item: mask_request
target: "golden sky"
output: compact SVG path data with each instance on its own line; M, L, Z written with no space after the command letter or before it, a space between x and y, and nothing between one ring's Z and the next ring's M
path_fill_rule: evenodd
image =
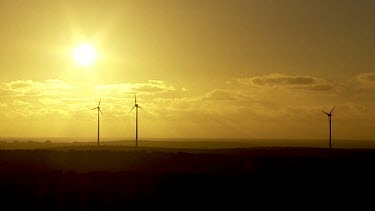
M96 112L91 110L102 99L101 135L105 137L134 137L134 113L128 114L134 103L134 92L138 97L138 103L146 110L140 110L140 138L156 137L245 138L326 138L328 134L328 120L321 110L329 111L334 105L333 130L334 138L359 139L372 139L375 134L374 113L375 101L375 2L371 0L308 0L304 1L294 0L275 1L267 0L151 0L123 1L107 0L103 1L33 0L0 0L0 132L0 136L69 136L96 137ZM96 61L89 67L79 66L73 57L73 50L82 43L89 43L96 51Z

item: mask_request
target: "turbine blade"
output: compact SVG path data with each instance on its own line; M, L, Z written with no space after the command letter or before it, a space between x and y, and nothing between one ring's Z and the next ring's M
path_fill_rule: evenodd
M90 110L94 110L98 108L93 108Z
M135 105L137 103L136 94L135 96Z
M103 113L99 108L100 113L103 115L105 115Z
M101 102L101 98L98 104L98 107L100 107Z
M151 113L149 111L139 106L137 107L148 113Z
M136 106L135 106L130 110L129 115L132 111Z
M324 111L321 111L324 113L328 115L330 114Z
M334 106L330 113L331 114L335 108Z

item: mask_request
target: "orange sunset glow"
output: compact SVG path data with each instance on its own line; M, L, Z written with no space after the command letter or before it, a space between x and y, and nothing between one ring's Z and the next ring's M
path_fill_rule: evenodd
M374 187L375 134L375 0L0 0L0 210L44 210L119 210L133 210L139 208L164 209L170 207L177 211L181 208L211 210L218 208L232 210L261 208L276 204L279 210L302 201L301 211L313 204L327 203L333 205L350 203L358 195L363 205Z
M103 136L131 138L134 133L133 119L128 115L135 92L148 112L143 114L140 129L143 137L154 138L192 137L205 138L326 138L328 130L320 111L337 106L334 129L336 138L353 139L371 139L374 134L372 108L375 104L372 95L374 84L374 55L372 2L335 4L332 0L323 5L313 1L309 3L290 1L282 2L260 1L219 1L215 3L211 1L161 1L157 4L149 4L145 1L96 1L88 6L84 1L53 1L45 5L40 1L25 1L21 3L9 1L1 3L1 42L3 47L0 52L1 84L0 97L2 122L0 131L3 136L91 137L96 125L92 123L93 115L89 110L99 98L103 99L102 111L107 114L103 119Z

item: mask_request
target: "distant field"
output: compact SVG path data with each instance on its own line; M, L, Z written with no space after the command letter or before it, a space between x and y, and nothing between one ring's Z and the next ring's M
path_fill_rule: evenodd
M49 149L19 150L0 150L0 206L6 210L17 207L39 207L51 209L69 209L73 208L84 209L106 209L132 207L146 208L183 206L193 208L197 206L216 207L226 206L235 207L262 205L267 206L272 204L262 204L263 200L271 201L281 200L287 203L296 200L307 203L326 202L338 202L360 196L363 203L372 201L370 195L364 194L372 191L375 186L375 150L367 149L336 149L276 147L229 149L209 149L148 147L110 146L97 147L92 145L62 146L52 144Z
M139 140L139 146L144 147L169 148L183 148L206 149L244 148L255 147L303 147L324 148L328 147L328 140L314 140L282 139L205 139L153 139L149 140ZM70 147L96 146L97 144L94 138L14 138L0 138L0 149L43 149L47 148ZM333 148L375 148L375 141L371 140L333 140ZM101 146L122 147L128 146L130 147L135 145L135 140L124 140L111 138L113 139L105 139L101 142Z

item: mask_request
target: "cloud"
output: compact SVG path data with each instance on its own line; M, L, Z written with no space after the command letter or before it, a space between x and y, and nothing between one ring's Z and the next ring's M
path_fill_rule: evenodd
M57 95L61 96L62 95L66 95L72 92L75 87L67 84L62 81L58 80L48 80L41 82L29 80L24 81L18 80L4 83L0 89L1 96L40 96Z
M23 81L21 80L6 82L0 84L0 97L5 97L22 98L29 97L35 99L40 102L46 104L49 102L55 104L63 99L71 102L80 101L88 95L83 93L93 94L97 96L108 96L108 98L118 100L126 95L137 93L141 95L153 95L175 91L176 89L172 84L164 81L156 80L150 80L144 83L122 83L98 85L99 86L91 85L85 85L85 87L76 86L75 84L66 82L59 80L51 80L39 81L27 80ZM57 98L56 100L52 100L51 98Z
M257 87L283 87L291 89L300 89L312 91L326 91L334 89L336 85L334 82L329 81L325 79L308 76L292 76L276 73L271 74L262 76L258 76L243 78L238 79L238 82L243 85L247 85Z
M157 98L153 100L152 101L152 105L149 107L152 107L154 109L162 110L163 112L169 110L188 110L193 108L197 106L198 105L197 98L188 98L184 97L186 98Z
M230 91L224 90L216 89L206 94L202 99L205 100L217 100L215 101L224 100L233 100L237 99L235 98L233 93L230 93Z
M115 118L127 116L132 104L134 103L134 92L139 94L138 102L149 102L157 96L165 93L169 93L178 90L170 83L159 80L152 80L142 83L122 83L97 85L93 84L78 84L57 80L50 79L44 81L20 80L4 82L0 84L0 107L11 107L8 117L12 119L23 118L56 118L65 118L84 119L95 114L90 111L90 108L94 107L99 99L102 98L103 112L106 111L106 118ZM179 87L178 91L182 90Z
M28 105L30 104L26 102L18 99L14 99L16 100L12 100L14 101L10 104L13 106L23 106Z
M96 89L99 95L108 96L118 96L127 95L131 94L138 93L142 95L151 95L169 92L171 91L175 91L176 89L173 85L164 81L158 80L149 80L148 82L144 83L122 83L103 85L96 86Z
M374 83L375 85L375 73L363 73L359 75L358 74L357 78L359 82L366 83Z
M369 97L370 96L374 96L375 82L375 72L370 72L366 73L361 73L349 79L345 85L349 94L356 97L362 97L364 101L367 101L371 99L364 99Z
M48 98L44 97L42 98L40 98L39 101L41 104L50 106L63 105L64 105L64 104L61 99L52 98Z
M142 133L150 137L154 134L184 136L221 136L229 137L267 136L269 131L264 125L277 131L271 135L275 137L292 134L290 128L298 128L300 134L304 133L309 134L312 126L317 128L326 126L326 118L321 111L329 109L336 104L335 121L345 121L359 119L365 121L371 121L375 115L370 109L375 104L371 101L365 103L344 93L336 92L313 92L309 93L293 91L297 89L323 91L335 86L335 83L319 78L307 76L291 76L278 74L252 77L235 80L201 93L190 92L182 94L182 89L164 81L147 81L143 83L127 83L105 84L98 86L94 84L77 84L57 80L37 81L13 81L0 84L0 90L10 95L0 97L0 106L6 106L0 112L0 116L7 122L23 123L27 126L39 124L41 129L53 127L68 131L68 129L77 132L78 128L90 135L95 129L97 112L91 109L97 105L98 101L102 96L102 110L104 114L102 117L103 129L109 135L133 135L134 123L134 112L129 114L130 109L134 106L134 92L138 91L139 95L138 102L144 110L140 110ZM45 133L54 134L50 129ZM239 82L247 86L239 86ZM273 87L283 87L277 90Z

